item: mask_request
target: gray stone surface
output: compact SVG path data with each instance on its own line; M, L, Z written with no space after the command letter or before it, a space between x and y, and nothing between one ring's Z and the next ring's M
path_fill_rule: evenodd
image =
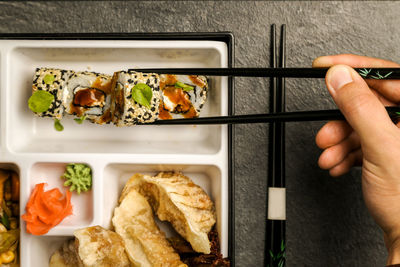
M287 42L288 66L310 66L313 58L320 55L342 53L356 53L400 61L399 39L400 2L364 2L305 2L234 1L124 2L0 2L0 32L108 32L231 31L236 38L235 55L236 66L268 66L269 25L286 23L288 27ZM314 135L323 123L292 123L287 126L287 266L384 266L386 255L381 232L371 219L363 203L361 194L359 170L354 170L349 174L338 179L330 178L326 172L319 169L316 163L320 152L314 144ZM267 135L268 129L266 125L236 126L235 149L236 162L236 219L236 254L237 266L263 266L267 161ZM334 108L322 81L293 79L287 81L287 110L299 110ZM236 79L236 112L241 114L266 112L268 108L268 82L263 79Z

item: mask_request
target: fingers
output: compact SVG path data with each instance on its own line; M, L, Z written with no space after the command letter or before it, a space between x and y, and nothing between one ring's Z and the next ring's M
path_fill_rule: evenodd
M319 159L318 163L321 169L330 169L342 162L351 152L360 148L360 143L359 138L355 132L354 132L348 136L348 137L338 144L330 147L324 150Z
M319 57L314 60L312 64L313 67L329 67L335 65L342 64L350 66L354 68L365 67L381 68L388 67L399 67L399 64L391 61L375 58L356 55L348 54L339 54L341 55L325 56Z
M394 62L386 60L375 58L361 56L348 54L342 54L340 55L328 56L324 56L316 58L313 62L313 67L328 67L339 64L342 64L350 66L354 68L366 67L377 68L381 68L400 67L400 65ZM378 80L368 79L366 81L369 86L373 88L381 94L387 99L393 102L398 103L400 102L400 81L392 80Z
M331 168L329 172L331 176L335 177L340 176L348 172L353 166L357 165L361 165L362 159L362 153L361 149L354 151L347 155L347 157L340 163L332 168Z
M372 91L374 94L384 106L396 106L396 105L393 100L391 101L389 100L381 94L375 90L372 90ZM367 83L368 85L368 82Z
M392 141L397 138L398 128L392 123L383 105L394 105L400 102L400 81L390 80L364 80L355 70L343 65L339 65L330 68L326 76L326 84L333 99L346 118L348 125L343 122L331 122L325 125L316 136L316 142L319 147L326 150L320 155L319 164L321 168L329 169L332 176L339 176L349 171L351 167L362 162L363 153L360 148L362 143L365 159L369 158L370 162L377 164L388 161L388 152L391 147ZM373 67L377 68L396 67L400 66L393 62L380 59L364 57L355 55L339 55L316 58L313 63L313 67L327 67L338 64L345 64L354 67L363 68ZM355 131L354 136L351 129Z
M336 104L345 116L347 121L360 137L362 142L370 146L376 146L378 142L376 141L381 139L382 133L391 133L395 127L388 115L384 107L365 82L352 68L344 65L337 65L330 68L326 76L326 84L330 93Z
M319 131L316 136L316 143L319 148L324 149L325 149L334 145L338 144L348 137L352 130L351 126L345 121L331 121L327 123L319 130Z
M387 99L394 103L400 103L400 81L396 80L376 80L368 79L370 80L366 80L368 85L379 93Z

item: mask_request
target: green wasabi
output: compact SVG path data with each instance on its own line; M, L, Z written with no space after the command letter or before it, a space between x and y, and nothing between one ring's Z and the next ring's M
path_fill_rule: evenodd
M70 186L69 190L72 192L76 190L76 192L80 195L81 191L85 192L91 189L92 183L92 173L91 169L88 165L84 164L79 164L71 163L67 165L66 170L65 172L61 178L66 180L66 182L64 182L64 186Z
M51 104L54 100L54 95L46 91L40 90L36 90L29 99L28 101L28 105L29 107L33 112L40 113L47 111L50 107Z

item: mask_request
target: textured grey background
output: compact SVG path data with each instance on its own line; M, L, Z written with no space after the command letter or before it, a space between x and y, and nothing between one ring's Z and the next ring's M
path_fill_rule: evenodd
M235 55L236 66L268 66L269 25L286 23L288 27L288 66L310 66L313 58L320 55L340 53L356 53L400 61L400 53L397 48L400 38L400 2L371 1L367 2L284 2L256 1L156 2L117 2L0 2L0 33L27 32L122 32L209 31L231 31L236 38ZM386 255L381 232L371 219L363 203L360 185L360 172L356 170L338 179L330 178L326 172L318 169L316 162L320 152L314 143L314 135L323 123L291 123L287 127L287 266L384 266ZM266 125L236 126L235 144L236 168L236 252L237 266L263 266L267 161L267 135L268 129ZM287 82L287 100L288 110L297 110L335 108L321 80L293 80ZM258 113L268 111L267 81L263 79L236 79L236 113Z

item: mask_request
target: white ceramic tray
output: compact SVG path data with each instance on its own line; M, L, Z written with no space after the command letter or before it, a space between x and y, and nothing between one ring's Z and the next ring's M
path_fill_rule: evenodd
M91 166L93 173L93 186L91 192L72 195L73 215L68 217L46 235L39 237L28 234L25 229L25 223L21 221L21 240L20 251L21 266L47 266L50 256L64 240L70 238L75 229L96 225L109 227L112 213L124 184L131 175L137 172L154 174L159 171L173 170L180 171L191 178L207 192L215 203L217 212L217 229L219 233L222 253L226 257L228 253L228 133L227 126L139 126L120 128L110 125L97 125L86 122L81 125L76 124L71 117L66 116L62 121L65 128L63 132L54 131L52 119L36 118L26 105L31 92L31 86L33 74L36 67L50 67L77 70L86 70L111 74L115 71L131 68L192 67L228 67L228 49L226 43L217 41L206 41L94 40L0 40L0 114L0 140L0 167L15 169L19 173L21 181L21 216L25 211L25 207L34 185L40 182L46 182L49 188L57 187L64 190L60 177L67 163L85 163ZM228 115L228 79L224 77L212 77L210 84L210 95L200 116ZM168 225L160 223L162 229L170 233Z

